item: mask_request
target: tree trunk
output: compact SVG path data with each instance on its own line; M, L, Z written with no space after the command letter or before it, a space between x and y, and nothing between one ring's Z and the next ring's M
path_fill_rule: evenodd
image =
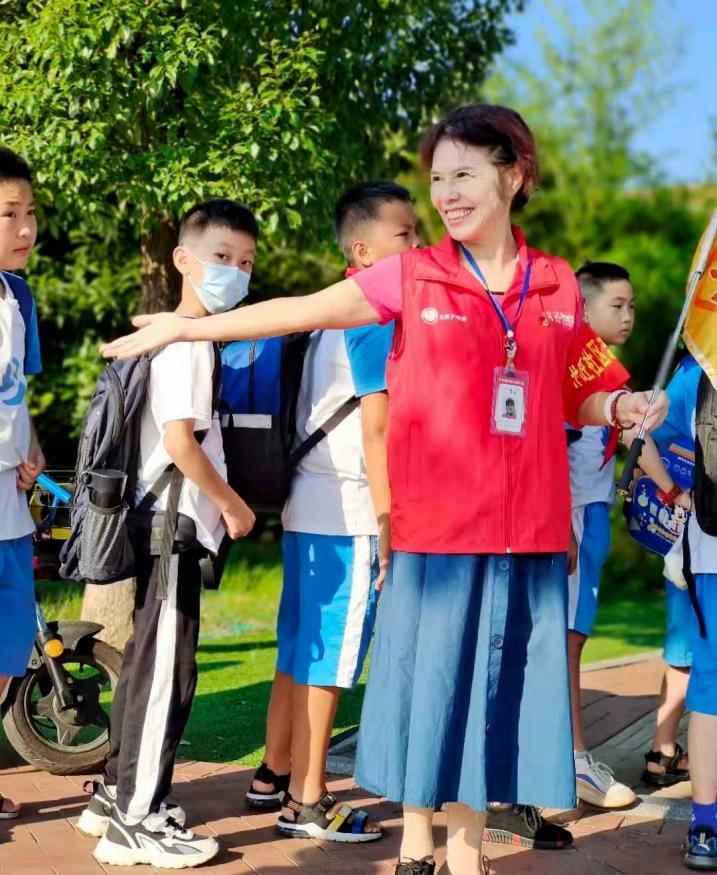
M109 585L86 584L82 606L81 619L101 623L105 628L96 636L122 652L131 635L133 628L132 618L135 588L135 579L128 579Z
M177 226L168 221L164 221L143 234L141 241L141 274L142 286L139 312L146 313L174 310L179 300L181 288L181 278L173 263L172 254L177 242Z

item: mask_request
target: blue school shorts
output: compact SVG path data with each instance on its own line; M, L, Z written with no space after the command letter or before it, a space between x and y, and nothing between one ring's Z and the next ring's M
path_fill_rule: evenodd
M26 671L36 632L32 535L27 535L16 539L0 540L0 676L23 676Z
M586 636L591 635L597 611L600 582L602 570L609 553L611 536L610 515L610 505L604 502L595 502L573 509L572 524L578 547L578 558L576 570L569 578L568 599L568 628Z
M368 535L352 536L336 536L291 532L285 532L283 538L284 576L277 625L278 650L277 670L291 676L297 684L353 688L360 678L373 631L378 597L375 585L379 570L376 538Z
M688 591L679 588L666 578L665 582L666 604L666 627L664 645L663 658L668 665L679 668L689 668L692 663L692 643L694 635L699 634L697 619L691 603Z
M692 640L692 665L687 693L686 706L691 711L717 716L717 612L715 608L717 601L717 574L695 574L697 596L704 618L707 634L705 639L700 637L698 623L694 624Z

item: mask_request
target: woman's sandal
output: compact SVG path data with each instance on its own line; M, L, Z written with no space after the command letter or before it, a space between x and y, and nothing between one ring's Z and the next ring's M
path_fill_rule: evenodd
M253 809L265 811L277 811L281 809L284 798L288 791L290 775L278 775L268 768L267 763L262 763L255 773L249 790L245 797L246 804ZM271 785L273 789L269 791L257 791L254 786L257 781L267 785Z
M399 862L396 866L394 875L434 875L436 863L431 855L418 860L410 859L405 861Z
M646 767L642 774L641 782L658 787L667 787L689 779L689 770L679 766L687 758L687 754L683 751L680 745L676 743L674 756L667 756L658 751L650 751L645 754ZM651 771L647 766L651 763L663 768L662 772Z
M284 836L300 838L311 838L337 842L350 843L368 842L380 839L383 834L382 828L375 831L367 831L368 815L364 810L355 811L350 805L340 803L333 794L327 793L315 804L303 804L294 800L287 791L284 798L282 815L277 820L276 829L278 833ZM285 815L286 810L291 812L291 819Z
M14 819L19 816L21 812L21 808L18 806L16 810L6 811L4 809L4 803L7 802L11 804L15 804L11 802L11 800L7 799L0 793L0 819L7 820Z

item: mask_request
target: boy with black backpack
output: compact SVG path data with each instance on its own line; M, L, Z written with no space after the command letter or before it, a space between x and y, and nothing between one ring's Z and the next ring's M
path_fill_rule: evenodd
M28 285L12 272L24 269L35 242L37 230L30 168L22 158L10 150L0 147L0 557L0 614L2 621L0 632L0 697L11 676L25 675L36 631L35 613L32 535L34 524L30 514L26 495L46 465L29 413L26 397L28 375L40 373L41 366L37 319L34 300ZM16 818L20 811L19 806L0 795L0 819Z
M393 335L393 325L312 332L306 352L296 417L299 446L322 430L325 434L298 463L283 514L284 580L278 620L278 658L268 715L265 761L255 775L246 798L252 808L281 811L276 828L282 835L345 842L367 842L381 838L381 828L369 821L366 812L356 811L326 791L325 774L327 751L341 689L352 689L359 680L373 630L378 588L388 562L390 496L387 471L385 434L387 414L385 370ZM341 197L334 212L337 238L348 265L347 275L417 245L416 217L408 190L392 182L378 181L354 186ZM353 397L361 402L339 424L330 425Z
M111 749L102 783L95 782L93 796L78 825L83 831L102 837L94 853L99 862L121 865L142 863L171 868L198 866L216 856L218 842L184 829L185 812L167 800L177 748L191 710L197 675L195 657L199 630L200 558L205 553L217 554L226 533L233 539L248 534L254 523L254 513L227 484L221 432L216 412L218 370L221 366L210 342L170 345L151 358L145 403L139 421L139 458L125 472L134 482L134 512L130 512L137 584L133 636L128 644L111 714ZM193 207L183 216L173 262L182 276L182 297L176 313L192 319L231 309L246 297L259 228L249 208L230 200L212 200ZM158 527L160 541L175 538L170 556L150 547ZM177 526L166 527L165 521L176 510ZM179 536L190 529L194 537Z

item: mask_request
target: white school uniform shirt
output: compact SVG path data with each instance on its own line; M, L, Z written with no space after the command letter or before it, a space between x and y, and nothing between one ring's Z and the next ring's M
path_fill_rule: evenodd
M0 541L19 538L30 534L35 528L28 506L27 494L17 489L17 466L28 458L31 435L30 416L26 398L27 382L24 372L25 348L25 324L17 301L1 271L0 280L5 295L0 301Z
M568 449L572 508L575 509L592 503L603 502L612 505L616 496L615 477L616 459L614 455L603 467L605 450L609 434L609 427L586 426L581 429L581 438L569 444Z
M364 459L360 407L353 412L322 439L300 462L292 480L291 491L282 513L282 523L286 531L336 536L374 535L378 533L378 525L370 493ZM297 443L301 443L353 396L359 397L386 390L385 370L393 333L393 323L385 326L372 325L351 330L326 330L313 332L308 343L297 406Z
M147 400L142 413L140 432L140 457L135 501L139 502L172 461L164 445L164 434L167 423L187 419L194 419L194 431L208 431L200 447L222 478L226 481L226 468L219 418L212 408L214 351L211 343L203 341L171 343L152 359ZM225 532L219 507L189 479L185 477L180 495L178 510L195 521L198 541L211 552L217 551ZM168 484L162 491L154 506L154 510L165 510L168 493Z

